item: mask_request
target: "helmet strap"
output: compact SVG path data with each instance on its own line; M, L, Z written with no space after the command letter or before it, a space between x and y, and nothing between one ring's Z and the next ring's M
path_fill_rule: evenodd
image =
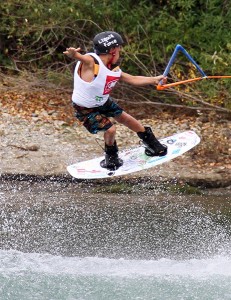
M111 69L112 62L115 55L115 51L113 51L109 53L111 55L111 59L109 61L107 65L108 68Z

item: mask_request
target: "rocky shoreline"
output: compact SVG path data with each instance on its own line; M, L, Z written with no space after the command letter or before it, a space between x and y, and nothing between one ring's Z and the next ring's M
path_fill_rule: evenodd
M6 107L0 105L0 136L1 140L0 151L1 162L0 175L1 180L11 179L24 180L41 180L48 179L74 181L66 170L66 166L75 162L93 158L103 154L103 135L91 135L81 126L74 122L69 123L52 117L55 112L46 111L41 114L31 114L30 118L25 118L20 115L14 116ZM173 118L172 114L167 113L160 116L149 116L150 118L141 119L142 124L150 124L158 138L187 130L194 130L201 138L201 144L184 155L158 167L119 178L114 178L109 180L147 180L154 182L169 181L185 182L193 186L209 188L229 188L231 184L231 150L230 145L231 125L229 120L220 118L209 119L206 115L177 117ZM137 145L139 141L136 134L117 123L117 142L120 149Z

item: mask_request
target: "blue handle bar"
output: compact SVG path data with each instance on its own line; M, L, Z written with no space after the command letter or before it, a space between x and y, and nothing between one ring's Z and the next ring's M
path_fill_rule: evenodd
M197 69L202 75L202 77L207 77L205 73L203 71L195 61L189 54L182 46L178 44L175 48L175 49L171 57L165 70L163 74L166 77L168 75L170 68L172 65L175 59L178 52L181 51L182 51L185 56L194 64Z

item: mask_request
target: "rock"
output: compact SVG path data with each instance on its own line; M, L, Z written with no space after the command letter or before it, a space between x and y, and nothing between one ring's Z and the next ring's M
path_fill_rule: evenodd
M231 139L231 129L229 128L222 128L220 134L221 132L222 136L226 137L227 139Z
M34 144L30 144L30 145L25 146L25 149L29 151L38 151L40 147L38 145Z
M198 121L204 123L205 123L209 122L209 118L208 115L206 115L202 114L201 116L197 118Z

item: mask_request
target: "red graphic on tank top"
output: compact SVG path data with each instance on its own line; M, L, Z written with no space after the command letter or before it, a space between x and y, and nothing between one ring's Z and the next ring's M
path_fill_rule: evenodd
M107 76L105 85L103 95L108 94L109 94L116 84L119 79L119 77L109 76Z

